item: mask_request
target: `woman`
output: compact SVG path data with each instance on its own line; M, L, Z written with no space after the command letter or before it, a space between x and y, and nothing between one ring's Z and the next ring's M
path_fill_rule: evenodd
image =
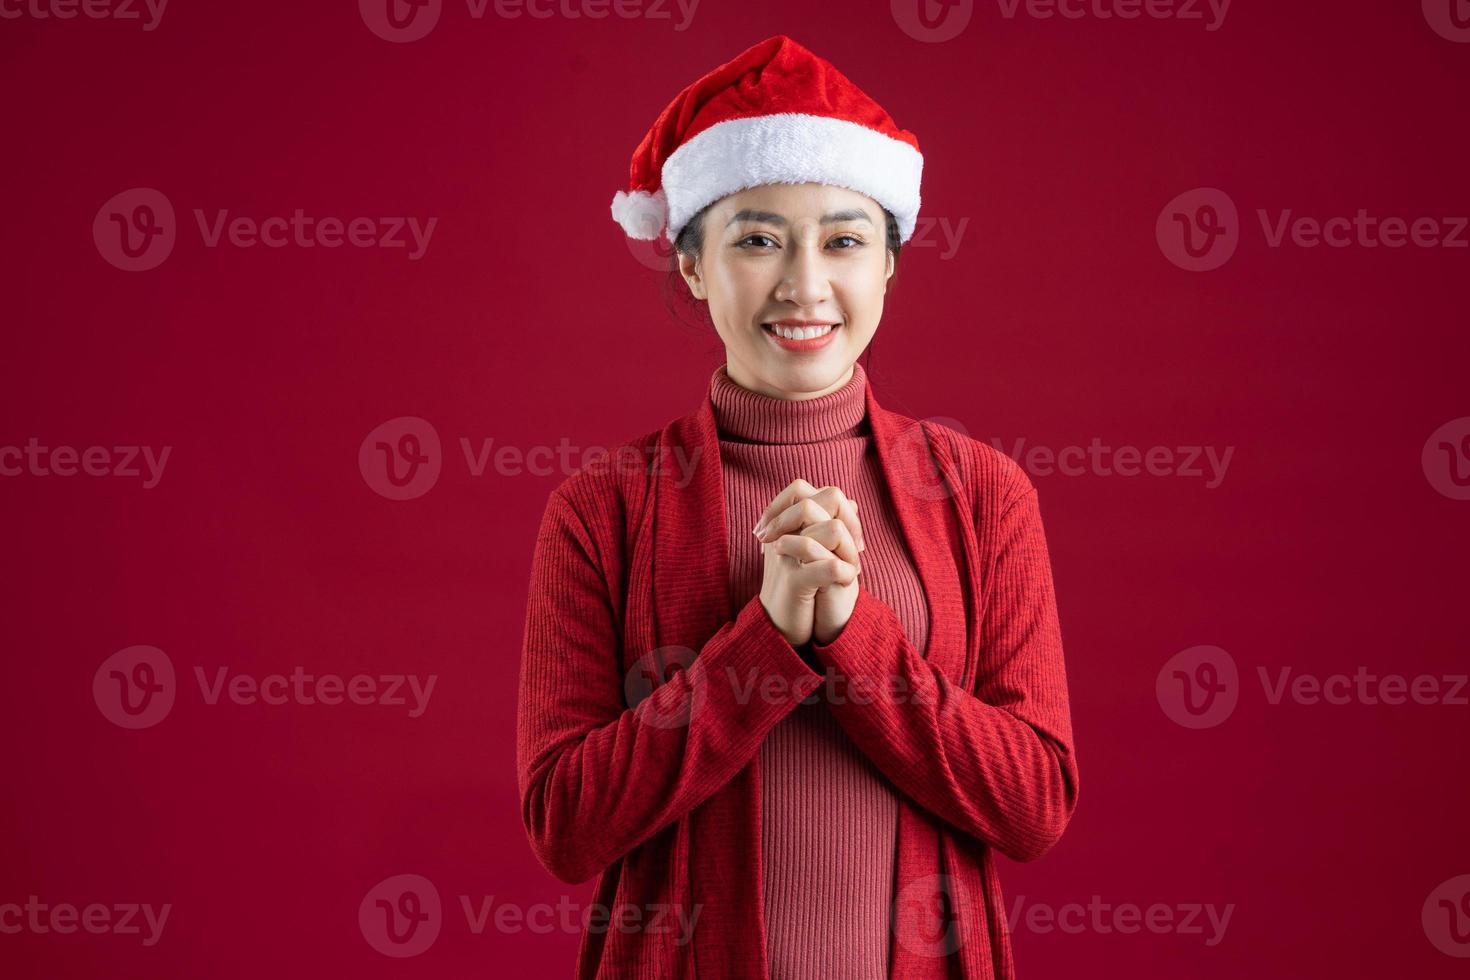
M916 225L921 164L917 140L829 64L783 35L762 42L683 90L634 153L630 190L614 197L613 216L636 238L670 237L691 295L705 304L727 354L699 408L570 478L550 496L534 555L519 695L518 772L525 824L536 856L562 881L597 879L594 917L584 924L579 978L1012 977L1013 971L992 849L1018 860L1036 859L1058 840L1076 807L1078 779L1050 562L1033 485L1012 459L953 430L881 409L857 360L874 336L900 247Z

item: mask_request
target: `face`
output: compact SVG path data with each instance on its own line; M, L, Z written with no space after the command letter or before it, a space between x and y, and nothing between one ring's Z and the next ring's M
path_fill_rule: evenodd
M680 270L694 295L707 302L711 318L726 348L726 372L740 386L773 397L806 399L832 392L850 380L853 364L873 337L881 318L885 288L895 269L892 254L887 250L883 210L873 199L852 190L816 183L762 185L719 199L705 214L702 256L679 255ZM774 325L796 328L790 321L810 321L791 340Z

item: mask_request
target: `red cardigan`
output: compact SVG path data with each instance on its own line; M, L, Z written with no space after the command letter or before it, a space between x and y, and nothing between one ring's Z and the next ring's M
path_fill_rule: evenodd
M518 696L517 763L523 820L535 855L555 877L573 884L598 875L595 900L612 912L583 929L577 980L766 979L762 910L758 748L767 732L822 680L774 627L756 595L737 610L730 601L721 467L713 410L707 393L699 408L570 477L549 496L533 559ZM832 644L811 647L831 674L871 680L833 702L840 725L901 793L891 977L1012 978L1011 948L992 849L1019 861L1037 859L1060 838L1077 804L1078 776L1051 566L1034 486L1023 469L1000 451L943 426L881 409L869 384L866 404L881 467L926 593L931 629L926 650L914 650L892 609L861 588L850 622Z

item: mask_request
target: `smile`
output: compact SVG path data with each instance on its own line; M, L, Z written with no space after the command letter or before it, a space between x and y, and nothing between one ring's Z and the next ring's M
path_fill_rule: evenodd
M823 349L831 342L841 324L824 324L804 326L764 323L762 327L763 332L774 344L784 350L800 353L812 352Z
M777 324L763 324L770 330L785 338L794 340L811 339L825 335L835 329L835 325L829 324L817 326L800 327Z

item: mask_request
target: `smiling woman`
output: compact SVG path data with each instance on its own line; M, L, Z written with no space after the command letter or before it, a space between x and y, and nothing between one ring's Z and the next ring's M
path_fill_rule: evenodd
M695 299L702 302L726 350L728 375L740 386L778 398L786 391L810 398L826 394L851 378L847 369L870 344L882 316L884 299L896 268L901 244L896 220L878 202L848 188L812 183L762 185L746 189L707 205L681 231L674 245L678 258L677 275ZM793 359L788 353L812 355Z
M677 253L676 286L704 308L725 352L696 411L629 442L632 458L696 460L682 483L667 466L579 471L550 495L533 558L518 701L517 758L523 820L535 855L568 883L595 877L600 906L662 904L691 912L688 937L635 928L583 932L578 980L608 977L756 980L1014 977L993 852L1031 861L1059 840L1077 804L1078 778L1051 568L1034 485L1015 461L957 431L883 409L859 360L877 332L901 247L916 230L922 162L917 139L829 63L783 35L765 40L687 87L659 117L632 157L629 190L616 193L611 213L631 238L668 238Z

